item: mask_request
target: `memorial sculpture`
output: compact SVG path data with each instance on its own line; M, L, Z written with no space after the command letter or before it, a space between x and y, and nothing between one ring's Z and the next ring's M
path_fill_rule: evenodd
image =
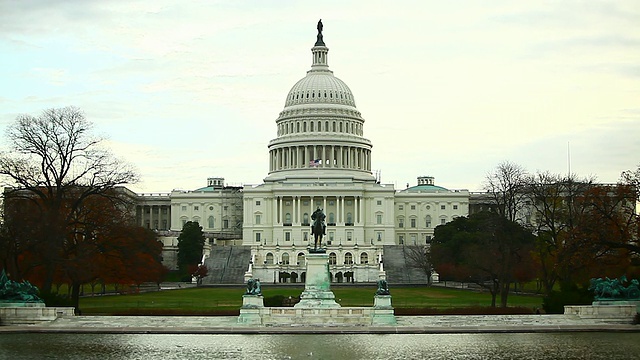
M390 295L390 291L389 290L387 281L383 279L381 279L377 281L377 286L378 286L377 290L375 294L378 295Z
M313 223L311 227L312 233L314 237L314 245L313 249L310 249L310 252L326 252L322 247L322 239L325 234L326 230L326 226L325 222L326 216L322 210L318 207L311 216Z
M260 281L256 279L252 278L247 281L247 288L245 294L246 295L262 295L261 292L261 288Z
M640 284L636 278L630 281L624 275L618 279L600 278L592 278L590 281L590 285L589 290L594 291L594 301L619 301L640 300ZM624 286L626 282L628 285Z
M0 275L0 302L15 303L41 303L42 301L38 296L38 288L27 281L18 282L8 279L4 269Z

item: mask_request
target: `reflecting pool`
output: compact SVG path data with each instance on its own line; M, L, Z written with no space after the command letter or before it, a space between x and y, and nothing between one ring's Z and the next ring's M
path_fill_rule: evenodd
M102 359L164 359L319 359L346 360L369 359L519 359L636 359L640 357L640 333L553 333L545 334L533 333L529 334L435 334L395 335L215 335L89 334L3 334L0 338L0 359Z

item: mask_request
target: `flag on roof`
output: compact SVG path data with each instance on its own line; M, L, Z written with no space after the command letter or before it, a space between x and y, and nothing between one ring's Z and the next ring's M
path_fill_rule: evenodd
M315 167L319 166L321 163L321 159L317 159L315 160L311 160L309 164L310 166Z

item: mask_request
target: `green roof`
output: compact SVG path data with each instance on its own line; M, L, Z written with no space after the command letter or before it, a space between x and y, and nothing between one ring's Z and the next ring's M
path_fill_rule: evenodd
M413 192L441 192L443 191L448 192L449 190L443 187L434 185L418 185L406 189L402 191Z

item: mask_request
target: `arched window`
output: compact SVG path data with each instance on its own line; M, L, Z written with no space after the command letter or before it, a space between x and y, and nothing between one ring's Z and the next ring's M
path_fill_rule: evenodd
M331 224L335 224L335 217L334 213L330 212L332 213L329 213L329 221L327 221Z
M344 263L348 265L351 264L353 264L353 257L351 253L349 252L348 251L345 255L345 258Z
M366 252L362 252L360 256L360 263L363 264L367 264L368 262L368 254Z
M291 219L291 215L290 213L286 213L285 215L285 219L284 223L286 224L290 224L292 223Z
M209 216L208 219L208 228L214 228L215 222L214 223L214 218L213 216Z
M347 215L347 219L346 223L349 224L353 224L352 213L348 212Z
M282 264L287 265L289 264L289 254L287 253L283 253L282 256Z
M337 258L335 253L333 251L329 256L329 264L332 265L336 265L337 261Z
M303 216L303 225L309 225L309 217L308 213L304 213Z
M267 253L265 260L265 263L270 265L274 263L274 255L271 253Z
M303 265L305 261L305 258L304 253L300 252L297 256L297 264L299 265Z
M431 216L429 215L427 215L425 219L425 227L427 228L431 228Z

